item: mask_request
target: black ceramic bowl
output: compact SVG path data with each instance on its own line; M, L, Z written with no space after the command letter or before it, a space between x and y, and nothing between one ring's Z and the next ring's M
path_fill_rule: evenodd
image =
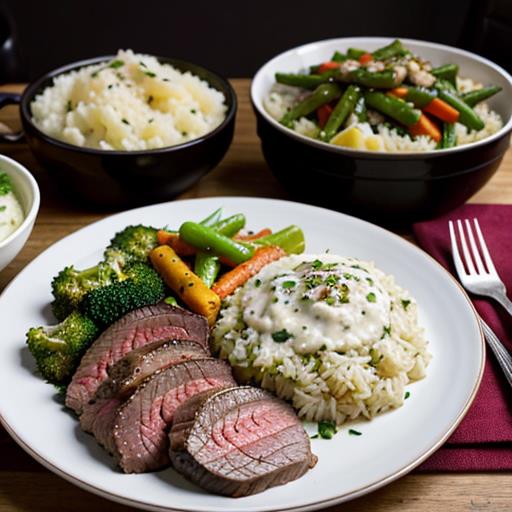
M289 192L300 199L382 222L407 223L441 214L463 203L483 186L496 171L509 145L512 126L512 79L506 71L489 61L471 53L447 46L412 40L402 40L411 51L431 61L435 66L447 63L457 63L460 67L460 75L483 83L500 85L504 90L489 101L491 107L499 113L503 120L503 128L490 137L474 143L449 149L416 153L390 153L353 150L321 142L301 135L283 126L270 116L264 107L263 100L274 82L274 75L276 71L293 72L329 59L335 50L343 51L350 47L372 50L390 43L388 38L341 38L313 43L290 50L272 59L259 70L252 83L251 97L257 120L257 127L264 155L272 171Z
M158 57L159 62L170 64L182 71L188 71L206 81L213 87L224 94L227 110L225 119L216 129L199 138L177 145L152 150L134 151L112 151L78 147L55 139L46 135L32 123L30 105L35 96L52 84L55 77L69 71L100 62L111 60L113 56L105 56L74 63L57 69L43 76L28 86L22 95L2 95L0 105L19 102L24 134L30 148L41 163L59 182L65 189L71 191L86 202L111 207L120 207L158 202L172 198L192 185L221 161L229 147L233 137L237 104L235 92L227 81L216 74L200 66L172 58ZM11 136L8 140L12 142L16 137Z

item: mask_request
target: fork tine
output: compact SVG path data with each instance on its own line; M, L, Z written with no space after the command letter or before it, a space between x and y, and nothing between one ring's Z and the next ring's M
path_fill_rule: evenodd
M468 219L465 219L466 230L468 234L469 242L474 260L479 274L486 274L487 272L483 264L477 244L476 244L471 225Z
M461 220L457 220L457 225L458 229L463 253L465 261L469 274L472 275L477 274L467 245L463 227Z
M479 225L478 221L475 217L473 220L474 222L475 228L480 245L487 268L490 274L497 274L497 272L489 252L484 238Z
M451 244L452 254L457 273L461 277L466 275L466 271L462 262L459 251L457 243L457 239L455 234L454 225L450 219L449 224L449 229Z

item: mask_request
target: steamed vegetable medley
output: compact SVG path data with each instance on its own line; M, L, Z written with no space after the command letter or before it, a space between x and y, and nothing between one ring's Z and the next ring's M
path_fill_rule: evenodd
M349 48L346 53L335 52L329 60L311 67L305 72L295 74L287 73L275 73L276 82L265 100L265 109L283 125L304 135L337 145L356 149L380 151L424 151L454 147L488 137L503 126L499 115L490 109L485 101L502 90L499 86L479 84L468 78L460 78L457 64L448 63L434 68L431 63L411 53L398 39L388 45L371 53L363 49Z
M185 221L176 231L140 225L127 227L115 235L104 252L102 261L90 268L81 270L71 266L66 267L55 276L51 284L53 297L52 310L59 324L32 328L27 334L28 347L35 359L40 373L48 381L59 386L67 385L86 350L104 329L132 310L165 300L168 304L185 306L190 310L206 317L212 326L215 322L223 300L269 263L288 254L299 254L304 251L305 243L302 230L294 225L273 233L268 227L256 233L244 231L246 220L242 213L222 218L222 210L218 209L200 222Z

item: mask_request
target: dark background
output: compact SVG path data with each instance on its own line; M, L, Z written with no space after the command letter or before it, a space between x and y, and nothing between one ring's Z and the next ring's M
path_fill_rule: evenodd
M292 0L261 0L257 2L228 1L116 0L0 0L3 21L0 20L0 42L4 43L0 51L0 81L7 81L32 79L48 70L79 59L113 53L119 48L130 48L138 52L177 57L196 62L231 77L249 77L268 59L279 52L305 42L334 37L365 35L400 36L435 41L466 48L488 57L512 70L512 0L360 0L328 2ZM9 47L8 34L14 37L14 51Z

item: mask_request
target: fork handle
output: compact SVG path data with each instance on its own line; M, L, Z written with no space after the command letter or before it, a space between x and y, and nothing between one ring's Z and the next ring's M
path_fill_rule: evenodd
M497 360L504 373L509 384L512 388L512 356L486 322L480 318L481 323L485 337Z
M492 298L494 298L497 302L501 304L506 311L512 316L512 301L509 300L505 293L501 293L495 292L496 293L492 293Z

